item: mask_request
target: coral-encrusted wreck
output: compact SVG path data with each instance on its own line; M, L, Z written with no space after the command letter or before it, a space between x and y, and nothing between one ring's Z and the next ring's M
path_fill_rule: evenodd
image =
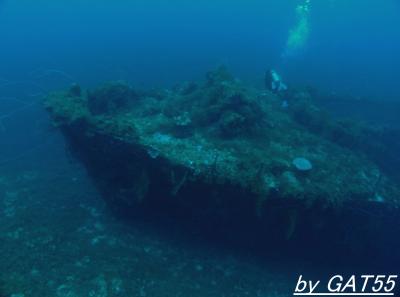
M222 68L208 74L205 81L200 83L186 83L171 90L139 92L122 82L110 83L92 91L82 91L76 84L69 91L50 94L44 102L53 119L65 135L73 151L85 165L108 203L113 207L135 211L152 207L209 222L227 223L251 221L264 227L273 226L276 231L278 224L283 237L290 238L300 223L319 227L324 221L322 213L346 208L373 207L398 208L400 201L399 177L391 162L384 158L392 153L390 144L384 141L384 130L369 128L357 124L332 120L312 103L308 95L302 92L293 92L282 105L281 98L267 91L245 86Z

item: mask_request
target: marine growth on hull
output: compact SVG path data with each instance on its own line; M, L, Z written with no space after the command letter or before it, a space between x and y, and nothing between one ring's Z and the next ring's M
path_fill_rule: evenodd
M83 90L76 84L66 91L52 94L46 98L45 104L55 122L64 133L74 154L83 162L110 206L139 212L141 208L158 208L168 212L180 212L208 220L225 221L242 218L255 221L272 220L278 212L285 212L286 219L285 235L290 236L296 223L308 209L339 210L348 205L370 205L397 209L400 202L400 178L385 158L394 153L393 144L385 142L387 130L332 119L314 104L310 95L304 91L287 91L284 97L243 84L222 67L207 74L204 81L182 84L172 89L140 91L123 82L111 82L92 90ZM273 205L291 206L274 209Z

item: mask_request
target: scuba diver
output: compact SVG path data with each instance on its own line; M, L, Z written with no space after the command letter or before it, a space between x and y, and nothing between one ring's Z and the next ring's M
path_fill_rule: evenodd
M284 84L281 78L277 72L275 70L271 69L272 70L267 71L265 75L265 87L272 92L276 94L280 93L287 90L288 89L286 85L287 84Z
M293 89L288 88L288 87L282 80L280 76L275 70L271 69L266 72L265 77L265 87L271 92L281 99L281 108L286 110L289 106L290 99L293 98L295 94Z

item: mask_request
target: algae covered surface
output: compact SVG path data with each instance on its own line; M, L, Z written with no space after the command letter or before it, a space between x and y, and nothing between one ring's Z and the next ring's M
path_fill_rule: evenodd
M52 94L46 100L46 105L56 123L62 127L71 138L78 134L84 138L90 139L99 135L132 146L131 153L137 155L138 160L132 161L140 173L135 173L135 178L143 187L135 199L142 201L156 182L155 178L164 179L165 193L173 195L195 183L200 183L203 187L219 185L236 188L244 193L242 199L252 199L257 213L262 213L263 203L269 199L291 199L307 206L318 204L324 207L338 207L347 201L383 202L391 207L398 207L400 190L396 176L386 174L385 169L360 142L362 133L350 126L347 130L342 124L324 117L324 113L313 104L309 94L303 91L292 91L284 105L282 97L265 90L259 90L248 86L232 76L225 68L221 67L215 71L209 72L204 81L197 83L184 83L172 89L137 91L124 82L108 83L94 90L83 91L76 84L69 91ZM296 166L295 160L304 160L311 167L304 170ZM312 129L318 119L319 130ZM371 147L364 136L365 147Z

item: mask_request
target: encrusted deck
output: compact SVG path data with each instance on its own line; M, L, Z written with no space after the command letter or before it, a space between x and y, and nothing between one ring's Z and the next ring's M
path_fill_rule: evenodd
M76 84L69 91L52 94L46 99L46 106L55 121L63 131L76 154L83 161L110 204L135 207L139 205L168 205L172 209L181 208L191 213L223 218L244 216L259 219L265 216L271 217L270 205L279 204L292 205L283 209L291 221L296 220L297 212L316 207L320 209L339 209L348 203L380 205L395 208L399 206L400 194L399 179L382 160L389 148L379 140L380 130L363 127L357 124L333 121L314 105L305 92L292 92L283 105L283 99L267 91L247 87L221 68L208 74L204 83L186 83L172 90L137 92L125 83L109 83L93 91L84 92Z

